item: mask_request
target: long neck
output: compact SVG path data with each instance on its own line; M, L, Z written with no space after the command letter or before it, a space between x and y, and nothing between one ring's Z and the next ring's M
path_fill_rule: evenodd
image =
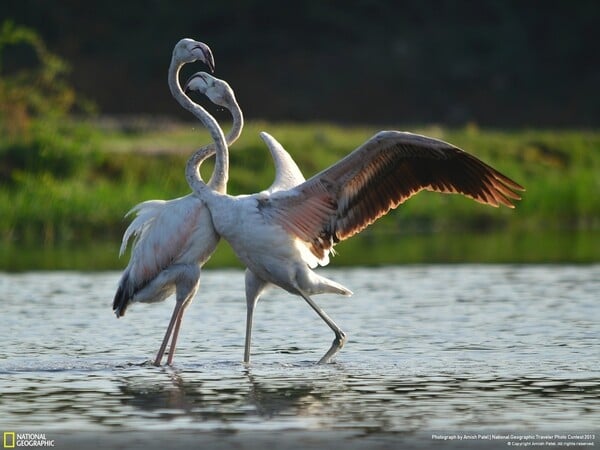
M213 116L208 113L205 109L190 100L183 91L179 83L179 72L183 64L173 59L169 71L168 82L172 95L178 102L183 107L192 113L195 117L199 119L209 131L216 147L216 159L212 177L214 180L213 188L218 192L225 192L228 178L229 161L228 154L228 150L223 133ZM201 178L199 170L199 166L204 160L215 152L215 149L209 145L196 151L188 161L186 165L186 180L194 192L202 197L209 195L211 190Z
M228 105L228 109L232 116L233 121L232 126L226 137L227 146L229 147L235 143L240 136L244 125L244 121L242 112L236 100L233 98L233 104ZM226 193L226 186L227 178L224 182L218 178L219 171L218 173L215 169L208 183L208 186L221 193ZM212 152L198 161L196 167L199 172L202 163L206 158L214 153L214 145L210 144L210 148Z

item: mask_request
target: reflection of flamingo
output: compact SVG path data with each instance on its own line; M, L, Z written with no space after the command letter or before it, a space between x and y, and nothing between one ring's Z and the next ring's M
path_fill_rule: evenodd
M521 199L515 191L525 189L518 184L473 156L446 142L405 132L384 131L378 133L343 159L298 186L278 192L263 192L252 195L230 196L216 191L204 183L197 168L204 155L197 153L187 163L186 178L193 191L206 202L218 234L229 242L238 257L254 275L248 284L254 288L255 299L247 295L249 324L254 306L265 286L273 284L302 297L334 332L335 338L330 348L319 362L328 362L344 346L346 335L309 295L323 293L351 295L351 291L339 284L317 274L311 268L329 263L329 254L335 244L358 233L377 219L422 190L444 193L460 193L478 202L496 207L501 204L513 208L511 201ZM213 117L209 117L188 99L183 106L197 116L208 128L223 159L228 160L228 151L223 134ZM250 328L247 328L246 346L249 350Z
M118 317L123 316L130 302L161 302L176 291L176 304L161 346L155 359L155 364L159 365L169 339L173 335L167 363L172 362L183 313L198 289L200 268L214 252L219 239L213 227L210 215L198 197L191 194L170 201L154 200L144 202L134 207L128 214L135 212L137 216L128 227L123 237L120 253L124 253L129 237L135 236L130 262L122 275L113 303L113 309ZM169 70L169 85L174 96L184 96L178 81L178 74L184 64L200 60L206 63L212 70L214 66L212 52L205 44L184 38L175 46ZM217 192L226 192L227 172L219 170L221 160L217 159L215 174L208 184ZM241 116L236 119L226 141L231 144L239 137L243 124ZM214 153L214 146L207 146L202 150ZM233 92L227 87L234 102Z

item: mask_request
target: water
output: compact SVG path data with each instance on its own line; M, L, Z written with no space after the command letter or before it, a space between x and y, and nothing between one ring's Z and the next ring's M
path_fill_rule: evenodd
M492 433L591 432L600 430L600 265L573 266L428 265L320 271L356 292L352 298L323 295L314 298L349 335L349 340L332 365L315 366L334 336L303 300L278 290L270 291L257 307L251 366L242 365L245 308L242 271L204 271L199 293L185 317L174 367L154 367L149 363L158 348L173 307L173 300L153 305L135 305L118 321L111 313L111 302L119 275L115 272L90 273L52 272L1 274L2 312L0 370L0 429L28 433L43 433L60 445L77 447L85 436L100 436L116 449L133 436L142 443L154 432L153 442L197 443L199 435L208 443L243 447L251 436L263 445L278 432L305 448L312 448L311 436L334 443L342 439L351 447L363 443L375 447L414 438L414 446L432 444L432 433L451 435Z

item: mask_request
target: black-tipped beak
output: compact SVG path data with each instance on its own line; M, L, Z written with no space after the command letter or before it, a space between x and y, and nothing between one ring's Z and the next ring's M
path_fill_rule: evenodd
M211 73L214 73L215 68L215 64L214 59L212 52L209 47L205 44L201 45L197 45L196 44L195 49L200 49L204 57L204 60L208 67Z
M214 73L215 71L215 65L212 53L209 53L206 58L207 64L209 69L211 73Z
M202 49L202 51L204 55L206 63L211 73L214 73L215 69L215 64L213 56L211 50L207 47Z

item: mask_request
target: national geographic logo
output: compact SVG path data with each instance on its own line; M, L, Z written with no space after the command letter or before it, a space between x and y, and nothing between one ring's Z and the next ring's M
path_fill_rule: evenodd
M8 449L34 447L55 447L55 441L47 438L45 433L26 433L6 432L3 433L3 448Z
M16 432L4 432L3 435L3 447L6 448L15 448L15 443L16 439L15 436Z

